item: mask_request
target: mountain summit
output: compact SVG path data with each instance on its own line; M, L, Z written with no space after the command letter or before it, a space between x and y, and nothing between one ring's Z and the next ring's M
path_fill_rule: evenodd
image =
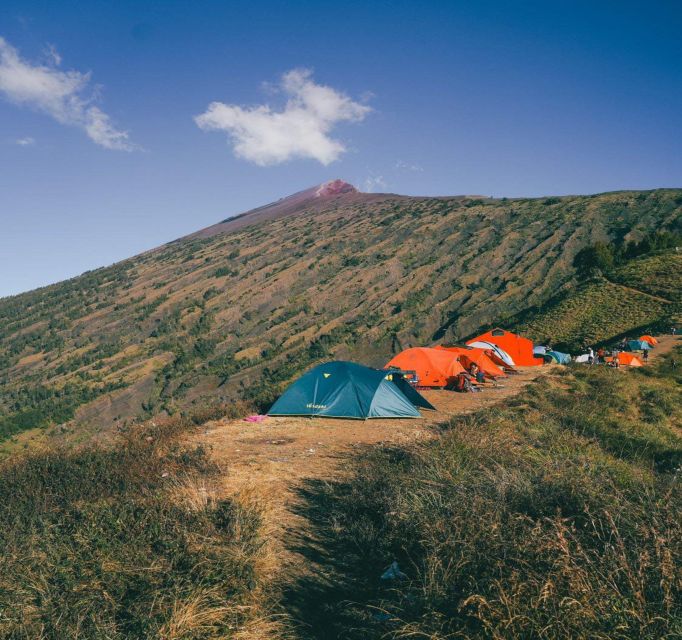
M315 197L324 197L344 194L347 193L359 193L359 191L351 184L340 179L329 181L320 185L315 192Z
M211 237L216 234L231 231L258 223L276 219L285 216L295 215L299 212L313 208L324 208L335 198L343 198L346 205L352 199L363 201L376 199L380 194L370 194L361 192L351 184L341 179L335 179L300 191L271 203L232 217L197 232L188 237Z

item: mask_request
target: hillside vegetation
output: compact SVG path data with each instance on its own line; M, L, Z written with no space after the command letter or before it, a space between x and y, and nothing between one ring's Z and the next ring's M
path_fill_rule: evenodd
M548 343L574 353L586 345L596 345L623 337L637 337L641 334L668 330L671 324L679 324L682 320L682 254L673 251L635 258L618 267L567 290L556 296L540 309L525 313L525 318L514 324L519 331L539 342Z
M0 301L0 438L52 425L56 436L80 438L88 433L165 412L169 414L200 404L242 401L262 411L287 381L316 360L333 356L354 358L379 366L403 346L441 341L455 342L491 323L503 323L530 308L542 305L577 278L576 255L594 242L635 242L656 230L679 230L682 208L682 190L662 190L540 199L415 198L387 195L347 193L287 204L287 216L269 219L267 206L254 224L245 215L231 228L229 223L78 278ZM667 306L662 302L632 322L650 321ZM555 324L541 331L571 333Z
M419 447L377 449L355 459L350 481L310 482L301 492L301 513L315 526L314 538L331 560L306 581L293 587L287 597L303 609L304 637L323 638L536 639L673 639L682 636L682 493L679 488L682 459L682 369L672 363L682 355L657 360L656 365L626 373L604 367L570 367L549 375L505 406L452 420L439 439ZM379 578L395 559L403 576L391 579Z
M0 638L217 640L430 638L509 639L671 639L682 634L682 496L679 485L682 462L682 368L673 364L682 354L658 357L646 368L630 371L584 366L550 370L537 383L506 403L446 422L431 440L391 447L357 448L334 477L306 479L291 504L297 525L286 528L285 549L278 544L267 509L282 509L246 489L228 497L221 491L225 470L216 468L205 448L187 445L187 432L215 414L151 422L118 432L115 446L32 452L0 466ZM309 571L290 571L291 552L303 554ZM399 567L393 579L380 578L395 560Z

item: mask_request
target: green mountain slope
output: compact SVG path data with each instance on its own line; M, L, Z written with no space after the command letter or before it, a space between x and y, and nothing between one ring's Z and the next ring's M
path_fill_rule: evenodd
M599 277L562 292L546 305L530 313L523 314L525 318L514 324L517 329L538 342L549 343L573 352L588 344L596 344L628 335L634 337L654 327L665 328L672 323L679 323L682 309L682 253L668 252L662 254L638 258L617 269L607 277Z
M637 240L652 231L679 227L682 209L682 190L665 190L540 199L474 199L463 197L425 198L346 192L323 194L312 189L258 211L257 217L247 215L131 259L43 289L0 300L0 436L60 423L73 430L112 426L137 417L241 399L263 408L283 383L312 362L332 355L380 365L400 347L439 340L456 341L490 323L502 323L531 307L544 304L562 288L575 282L574 259L579 250L600 239L605 242Z

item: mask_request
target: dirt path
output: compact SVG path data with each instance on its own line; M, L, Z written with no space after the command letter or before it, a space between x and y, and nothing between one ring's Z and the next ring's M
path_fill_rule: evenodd
M268 418L262 423L250 423L240 419L210 422L193 439L208 448L213 459L224 471L215 492L220 496L259 501L267 520L265 527L271 537L273 559L271 570L286 576L286 582L293 582L312 572L324 572L324 558L312 566L308 551L293 551L292 540L305 541L303 546L322 547L309 537L307 521L300 514L300 488L309 481L322 482L344 478L344 460L369 446L392 444L397 445L429 440L438 436L437 426L453 417L498 404L522 391L526 386L554 369L557 365L523 368L517 375L509 376L497 387L491 387L478 394L461 394L441 390L423 391L424 396L438 409L434 412L423 411L423 419L379 419L365 421L286 417ZM650 361L670 351L682 339L664 336L655 350L651 352ZM324 556L324 550L317 548L316 553ZM296 610L290 612L296 617Z
M461 394L440 390L425 390L422 394L436 407L438 411L422 411L423 419L396 419L346 420L322 418L268 417L264 423L250 423L241 419L210 422L196 438L202 444L209 447L214 460L225 469L223 489L227 495L249 488L267 486L267 493L271 501L281 502L285 507L291 496L291 487L301 479L332 477L339 471L339 466L346 455L352 455L354 448L380 444L400 444L432 438L437 433L434 426L444 423L453 416L465 414L497 403L510 396L515 395L529 383L548 371L550 367L527 367L517 375L509 376L496 387L490 387L478 394Z
M659 344L654 349L649 352L649 361L653 360L672 351L676 345L682 345L682 336L678 335L677 336L667 335L657 337Z
M375 419L366 421L317 418L269 418L263 423L246 422L242 419L211 422L193 436L193 442L208 448L212 458L223 471L216 486L211 487L211 493L220 498L230 497L242 502L257 503L264 515L264 530L269 539L269 550L258 570L272 576L272 583L285 589L295 583L318 583L331 567L327 544L315 539L304 509L301 488L310 484L343 478L345 461L355 453L372 446L387 444L396 445L428 440L437 436L436 426L447 422L451 417L476 411L481 408L494 405L515 394L554 367L529 367L507 378L496 387L491 387L478 394L460 394L443 390L423 391L424 396L436 407L438 411L422 411L423 419ZM287 600L285 608L296 624L311 617L306 611L308 596L304 594L302 602ZM319 631L301 629L301 637L321 637Z

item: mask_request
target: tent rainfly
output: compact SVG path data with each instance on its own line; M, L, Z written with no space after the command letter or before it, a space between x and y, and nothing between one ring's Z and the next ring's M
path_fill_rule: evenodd
M569 364L571 361L571 355L563 353L552 350L546 352L543 356L546 362L552 362L560 364Z
M516 365L516 364L510 355L496 344L490 342L479 340L467 342L467 346L484 349L495 363L501 366L513 369Z
M620 352L615 356L606 358L606 362L613 362L616 357L619 365L624 366L640 367L644 365L643 364L636 354L628 352Z
M631 351L643 351L652 349L652 345L649 342L641 340L631 340L627 342L628 350Z
M269 410L268 415L275 416L314 416L355 419L380 418L417 418L421 416L415 404L427 408L434 409L415 389L403 387L403 383L409 387L400 374L392 375L388 372L369 368L352 362L335 361L320 365L310 370L289 386Z
M414 371L416 375L416 384L423 387L445 387L452 383L458 374L464 371L455 354L451 353L447 350L423 347L416 347L407 349L398 354L385 365L385 369L394 368L400 370Z
M530 340L519 335L500 328L495 328L471 340L467 344L471 346L479 346L474 344L476 342L484 342L493 343L510 355L515 365L522 366L538 366L544 363L543 357L538 358L533 355L533 342Z
M438 346L434 348L447 351L455 354L458 360L466 369L470 369L472 364L476 364L486 377L490 378L503 377L507 375L502 368L494 362L484 349L472 347L454 347Z

